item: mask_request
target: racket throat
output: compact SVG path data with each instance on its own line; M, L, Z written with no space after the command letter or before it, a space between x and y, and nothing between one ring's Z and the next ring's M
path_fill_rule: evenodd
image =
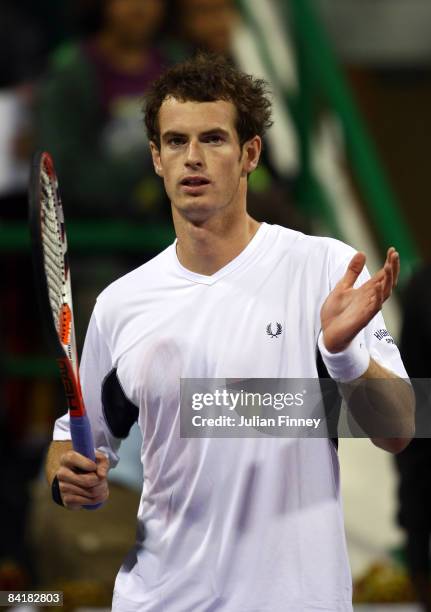
M59 366L61 378L65 392L70 415L73 417L80 417L85 415L86 413L80 390L77 383L72 365L69 359L65 357L66 358L58 358L57 361Z

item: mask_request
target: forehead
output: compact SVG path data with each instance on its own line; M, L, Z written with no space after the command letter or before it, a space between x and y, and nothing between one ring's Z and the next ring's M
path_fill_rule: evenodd
M231 102L223 100L219 100L212 102L181 101L172 97L165 99L160 108L159 113L159 125L161 134L167 131L171 131L183 133L187 131L203 132L218 127L230 132L235 132L236 109Z

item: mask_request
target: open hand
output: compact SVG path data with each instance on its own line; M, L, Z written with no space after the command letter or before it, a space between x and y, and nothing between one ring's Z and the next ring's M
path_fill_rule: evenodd
M383 304L389 297L398 280L400 265L399 256L394 247L390 247L383 267L363 285L356 289L352 287L365 266L366 255L361 252L356 253L349 263L345 274L328 296L321 309L321 321L324 344L328 351L334 353L344 350L358 333L365 327L381 308Z

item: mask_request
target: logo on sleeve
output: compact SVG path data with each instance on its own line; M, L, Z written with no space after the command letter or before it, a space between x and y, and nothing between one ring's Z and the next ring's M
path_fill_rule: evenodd
M281 335L283 330L282 325L278 322L276 322L276 331L274 334L272 328L272 323L269 323L266 328L266 332L270 337L275 338L280 335Z
M386 343L391 344L395 344L394 340L386 329L379 329L374 332L374 336L380 341L385 340Z

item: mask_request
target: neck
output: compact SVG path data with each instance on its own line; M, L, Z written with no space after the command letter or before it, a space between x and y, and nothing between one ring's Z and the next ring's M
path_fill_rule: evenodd
M146 43L138 44L126 44L118 37L107 31L101 33L96 40L96 44L111 64L116 68L124 72L128 72L132 73L143 69L148 61L148 53Z
M253 219L245 212L236 218L227 218L224 214L223 218L213 218L198 224L192 222L180 216L177 211L173 208L173 218L177 239L177 255L181 264L190 271L205 275L212 275L231 261L241 253L255 235L261 223Z

